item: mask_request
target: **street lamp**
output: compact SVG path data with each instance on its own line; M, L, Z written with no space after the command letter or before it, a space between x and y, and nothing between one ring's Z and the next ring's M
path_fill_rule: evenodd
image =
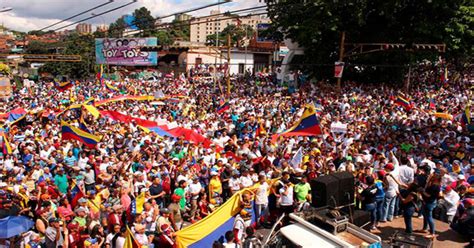
M5 7L1 9L0 8L0 13L7 12L13 10L11 7Z

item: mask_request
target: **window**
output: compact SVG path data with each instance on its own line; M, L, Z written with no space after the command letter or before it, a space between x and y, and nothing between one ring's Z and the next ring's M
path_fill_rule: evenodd
M240 74L244 74L244 67L245 67L244 63L239 63L238 67L239 65L238 72Z

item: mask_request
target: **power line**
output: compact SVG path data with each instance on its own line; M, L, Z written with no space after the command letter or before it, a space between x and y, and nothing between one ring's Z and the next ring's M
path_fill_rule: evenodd
M108 13L112 12L130 5L137 2L137 0L133 0L133 1L117 7L113 8L109 10L104 11L93 16L88 17L77 21L72 23L55 29L54 31L57 31L64 28L80 23L97 17Z
M72 19L78 16L82 15L86 13L102 7L112 3L115 1L113 0L109 0L108 2L104 3L89 9L81 12L77 14L62 20L50 25L43 28L38 31L40 31L44 30L56 25Z

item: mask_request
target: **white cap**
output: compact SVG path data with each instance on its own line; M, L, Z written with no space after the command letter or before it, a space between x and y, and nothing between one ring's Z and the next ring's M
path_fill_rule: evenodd
M464 180L465 178L465 176L463 175L458 175L457 179L458 177L458 180Z

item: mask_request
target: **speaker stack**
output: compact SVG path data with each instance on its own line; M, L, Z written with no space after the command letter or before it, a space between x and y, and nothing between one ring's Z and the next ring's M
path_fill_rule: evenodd
M354 202L354 176L349 172L340 172L327 175L321 176L315 179L310 182L311 186L312 198L312 204L315 208L329 206L332 207L338 207L350 204Z

